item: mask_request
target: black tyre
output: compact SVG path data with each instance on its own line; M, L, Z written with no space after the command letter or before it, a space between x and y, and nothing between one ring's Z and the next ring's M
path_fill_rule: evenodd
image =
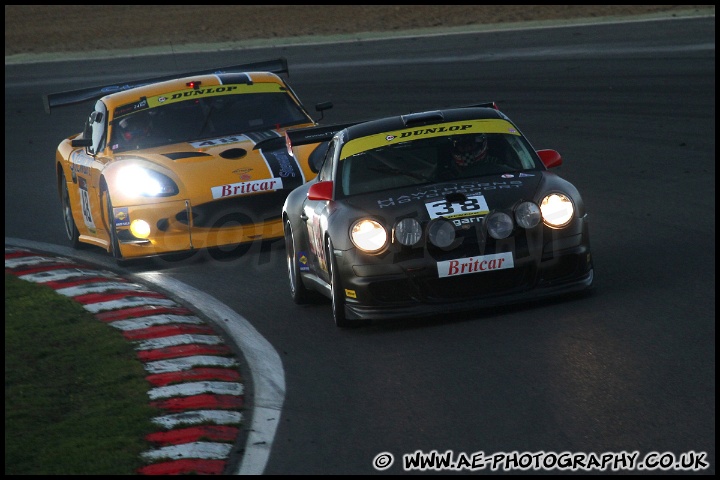
M291 297L296 304L307 304L311 293L304 285L297 266L297 259L294 238L290 222L288 219L284 226L284 233L286 252L287 271Z
M327 250L326 255L331 287L331 298L333 318L337 327L345 328L350 326L345 313L345 305L344 290L340 279L336 260L333 251L333 244L329 237L326 242Z
M103 190L102 196L105 198L107 227L109 236L110 236L111 252L114 258L120 263L123 257L120 251L119 243L115 227L115 221L112 202L109 192L106 186Z
M61 199L63 218L66 233L72 247L77 249L80 245L79 236L79 232L74 220L66 180L64 173L61 173L60 184Z

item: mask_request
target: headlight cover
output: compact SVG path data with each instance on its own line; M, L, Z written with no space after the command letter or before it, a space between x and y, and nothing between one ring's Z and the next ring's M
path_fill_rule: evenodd
M434 245L441 248L447 248L452 245L456 238L455 228L452 223L441 217L432 221L428 225L428 240Z
M540 204L540 207L545 224L553 228L560 228L566 225L572 220L574 213L574 206L569 197L559 192L555 192L544 197Z
M375 253L383 249L386 244L388 236L387 232L383 226L378 222L372 219L365 218L354 222L350 230L350 237L354 245L361 250L368 253Z
M116 187L124 194L130 196L166 197L178 194L179 190L176 184L167 176L153 170L148 169L135 165L130 166L126 166L119 170L116 179Z
M529 229L538 225L542 218L541 210L534 202L522 202L515 210L515 220L519 226L525 229Z
M492 212L486 219L486 224L488 233L492 238L499 239L507 238L512 232L514 228L514 224L511 216L503 212Z
M418 243L422 237L422 227L416 219L412 218L405 218L397 222L394 228L395 238L399 244L407 246L412 246Z

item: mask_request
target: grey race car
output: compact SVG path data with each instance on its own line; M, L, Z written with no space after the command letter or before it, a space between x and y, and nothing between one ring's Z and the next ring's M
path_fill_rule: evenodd
M336 326L345 327L377 319L443 314L586 290L593 286L593 270L586 208L576 187L549 170L562 164L560 153L553 150L535 150L513 122L492 103L411 114L352 124L291 130L285 133L289 152L299 145L320 144L309 164L320 172L314 180L291 191L282 209L291 297L299 305L317 292L331 299Z

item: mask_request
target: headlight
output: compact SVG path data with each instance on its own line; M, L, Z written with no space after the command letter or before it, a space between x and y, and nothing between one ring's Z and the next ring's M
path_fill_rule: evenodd
M387 233L384 227L374 220L368 219L362 219L357 221L352 225L351 232L351 239L354 245L361 250L370 253L374 253L382 249L385 245L387 241Z
M522 202L515 211L515 219L518 225L523 228L528 229L535 227L541 220L542 215L539 207L534 202Z
M512 218L507 213L501 212L494 212L487 216L486 222L487 230L490 236L496 239L503 239L508 237L512 232L514 228L514 224Z
M401 245L411 246L417 244L420 240L422 236L422 228L419 222L412 218L405 218L396 223L394 230L395 232L395 238Z
M546 224L551 227L557 228L565 226L572 220L574 213L574 207L572 202L566 195L559 193L552 193L543 198L540 207L543 219Z
M446 248L453 244L456 237L454 225L443 218L439 218L428 223L428 238L431 243L441 248Z
M179 191L177 185L168 177L158 172L137 166L126 166L119 170L116 180L117 182L116 187L124 194L130 196L151 196L155 197L176 195Z

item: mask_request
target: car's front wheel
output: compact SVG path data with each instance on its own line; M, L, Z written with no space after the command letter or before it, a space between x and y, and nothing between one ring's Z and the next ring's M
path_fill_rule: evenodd
M296 304L303 304L307 303L310 292L304 285L298 269L297 262L298 260L295 247L295 241L291 225L289 220L286 220L284 228L284 235L286 251L287 272L288 276L291 297Z
M330 280L332 311L335 323L337 327L346 327L350 326L345 313L345 305L344 292L337 265L337 262L333 253L334 249L331 239L328 237L326 244L327 250L326 255Z
M73 248L78 248L80 244L79 239L79 232L73 217L72 207L71 207L65 174L61 173L60 183L61 195L61 199L63 218L66 234Z
M115 226L115 221L112 201L107 187L105 187L101 193L105 200L106 210L107 227L110 243L110 251L115 259L119 262L122 260L122 255L120 251L119 243Z

